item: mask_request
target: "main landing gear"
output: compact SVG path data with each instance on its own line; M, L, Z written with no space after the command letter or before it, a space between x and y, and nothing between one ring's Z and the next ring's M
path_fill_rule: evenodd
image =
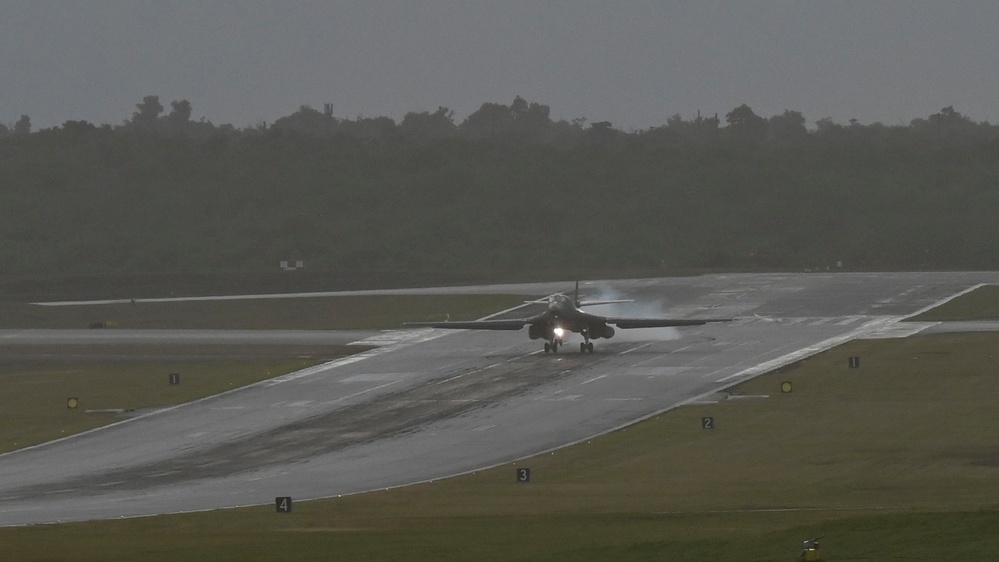
M588 327L581 330L580 332L584 339L584 341L580 343L580 353L590 352L592 355L594 347L589 337L590 331Z
M556 339L549 342L545 342L544 347L545 353L558 353L558 348L565 344L560 340ZM580 352L583 353L588 352L592 354L594 349L593 343L589 341L580 342Z

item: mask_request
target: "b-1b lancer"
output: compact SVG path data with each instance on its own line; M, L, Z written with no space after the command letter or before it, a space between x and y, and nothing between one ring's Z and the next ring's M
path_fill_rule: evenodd
M577 281L574 298L561 293L554 294L540 301L528 301L547 304L546 310L532 317L521 319L500 319L468 321L420 322L406 325L450 329L495 330L521 330L526 324L530 339L545 339L544 351L557 353L567 332L575 332L581 334L585 340L580 343L580 352L593 352L594 346L590 339L611 338L617 332L612 325L622 329L674 327L702 325L714 322L726 322L732 319L685 319L604 317L584 311L579 307L632 301L616 300L579 301Z

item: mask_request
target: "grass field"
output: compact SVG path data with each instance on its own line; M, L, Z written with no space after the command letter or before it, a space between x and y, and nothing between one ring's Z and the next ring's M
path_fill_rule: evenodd
M824 560L996 560L999 544L999 419L993 401L999 390L999 369L995 360L999 333L974 333L856 341L730 389L733 398L683 407L611 434L519 463L532 469L532 483L516 484L513 464L448 480L375 493L296 504L292 514L275 514L273 506L130 520L0 529L5 558L21 560L438 560L595 560L748 561L795 560L803 539L823 535ZM700 429L703 416L715 417L715 430ZM847 358L860 355L862 368L849 370ZM780 392L784 381L792 383L791 393Z
M274 359L243 359L219 358L94 361L90 360L22 360L0 359L0 452L5 452L63 437L119 421L134 411L183 403L305 368L331 358L354 353L366 349L331 345L321 356ZM178 373L181 377L179 385L169 385L169 373ZM79 402L75 409L68 408L68 398L74 398ZM127 410L124 414L99 410Z
M958 298L910 319L914 321L949 321L972 320L999 320L999 286L993 285L986 285Z

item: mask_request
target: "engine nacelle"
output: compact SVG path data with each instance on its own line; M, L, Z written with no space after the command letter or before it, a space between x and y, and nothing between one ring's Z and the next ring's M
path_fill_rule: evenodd
M528 332L529 338L533 340L538 339L550 339L550 334L547 334L543 326L542 326L532 324L528 326Z
M589 337L593 339L606 338L611 338L615 333L614 328L606 324L601 324L597 325L593 325L589 326Z

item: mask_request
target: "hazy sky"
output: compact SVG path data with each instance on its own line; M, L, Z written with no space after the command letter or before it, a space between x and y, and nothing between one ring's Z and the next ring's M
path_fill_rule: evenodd
M999 1L852 1L510 1L364 0L338 1L0 0L0 122L10 124L26 113L36 129L75 120L117 124L129 118L144 96L154 94L168 110L170 100L189 99L195 117L242 127L275 120L306 104L319 109L331 102L338 118L389 116L399 121L408 112L450 107L459 122L485 102L509 103L517 96L551 106L552 118L610 122L623 131L661 125L669 115L725 114L744 102L765 118L791 108L803 112L810 126L819 118L900 124L950 106L977 121L999 122Z

